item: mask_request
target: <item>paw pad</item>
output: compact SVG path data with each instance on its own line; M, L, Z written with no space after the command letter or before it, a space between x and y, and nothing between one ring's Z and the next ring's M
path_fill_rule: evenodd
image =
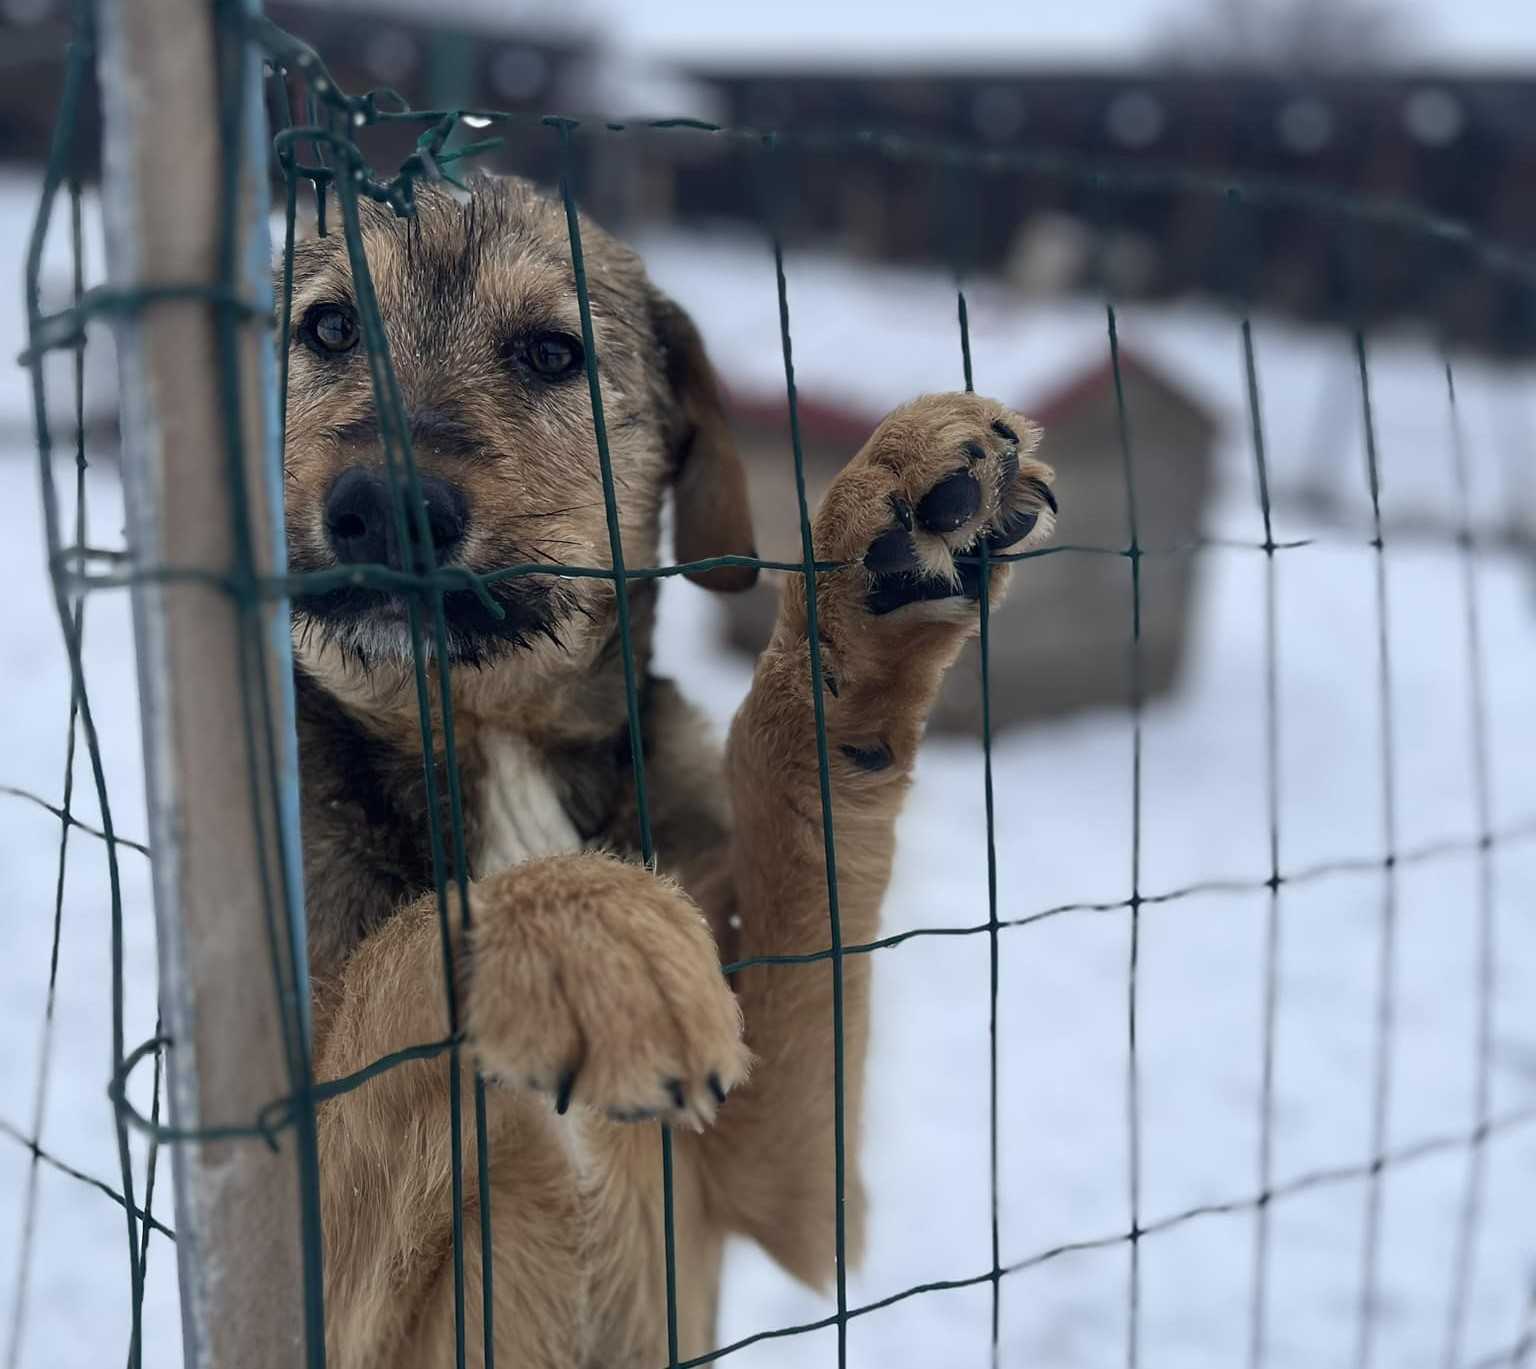
M980 414L970 435L947 449L966 464L934 477L925 492L910 487L887 496L891 518L868 542L862 561L869 576L864 608L873 615L883 615L915 603L980 597L984 576L974 558L983 552L1005 553L1033 534L1046 510L1054 516L1059 508L1045 467L1026 461L1018 431L1012 423ZM933 457L914 463L919 470ZM858 766L863 757L848 756Z
M968 469L947 477L934 486L917 505L917 518L924 529L931 532L944 533L956 530L975 517L981 506L982 493L980 482Z
M901 527L893 527L880 534L871 544L863 560L868 570L878 576L913 570L919 563L918 553L909 531Z

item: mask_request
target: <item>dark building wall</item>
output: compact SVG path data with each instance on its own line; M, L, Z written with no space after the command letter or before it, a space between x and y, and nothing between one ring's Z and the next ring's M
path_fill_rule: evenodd
M1485 266L1456 238L1420 231L1403 217L1371 223L1349 215L1327 194L1297 205L1267 191L1287 184L1418 207L1536 260L1536 80L1430 73L1304 79L1254 73L989 71L924 76L695 70L692 76L715 89L731 124L788 129L794 136L758 174L754 204L740 166L702 165L677 181L680 214L720 215L734 199L740 216L761 216L764 185L779 227L790 237L838 241L891 258L924 260L967 270L1001 271L1032 223L1049 214L1082 224L1088 250L1062 287L1152 298L1202 292L1317 320L1378 325L1412 319L1494 352L1536 349L1536 292ZM877 156L855 135L880 129L911 139L913 148L888 140ZM919 144L960 154L938 164L913 150ZM1122 268L1134 246L1135 274Z

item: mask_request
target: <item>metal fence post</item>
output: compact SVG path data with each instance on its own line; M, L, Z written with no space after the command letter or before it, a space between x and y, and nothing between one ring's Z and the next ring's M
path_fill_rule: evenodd
M101 4L99 62L105 129L103 196L111 286L139 299L119 326L124 482L136 585L134 605L151 835L171 1121L178 1130L252 1125L267 1106L308 1081L307 1001L298 879L296 771L286 602L258 594L255 580L282 571L279 429L267 308L270 302L269 186L259 58L243 36L248 0L156 0L151 4ZM301 1120L274 1133L276 1151L252 1136L187 1143L176 1150L175 1207L186 1366L191 1369L299 1364L318 1362L316 1267L305 1298L305 1250L316 1256L312 1130ZM258 745L250 711L258 697L265 726ZM233 313L231 294L258 307Z

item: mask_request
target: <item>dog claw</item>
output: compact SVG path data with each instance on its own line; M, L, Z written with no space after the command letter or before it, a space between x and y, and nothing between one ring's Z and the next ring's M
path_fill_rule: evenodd
M1055 493L1047 483L1037 478L1031 477L1026 482L1027 486L1037 494L1054 514L1059 512L1058 503Z
M1010 442L1017 443L1019 439L1016 431L1002 420L994 420L991 425L993 431Z
M577 1072L568 1069L559 1079L555 1104L555 1110L558 1115L565 1115L569 1108Z
M869 747L861 747L845 743L840 748L841 753L861 770L872 773L882 771L890 766L893 758L889 749L884 743L879 742Z
M674 1107L681 1111L686 1107L686 1092L682 1081L675 1079L665 1080L665 1086L671 1098Z
M954 531L974 517L981 506L981 485L969 470L954 473L938 483L921 499L916 511L919 522L928 531L938 533Z
M717 1104L724 1104L727 1095L718 1074L712 1072L707 1079L708 1087Z
M1031 510L1018 510L1012 514L998 527L986 536L986 544L989 550L1003 550L1026 537L1034 528L1038 521L1038 512Z

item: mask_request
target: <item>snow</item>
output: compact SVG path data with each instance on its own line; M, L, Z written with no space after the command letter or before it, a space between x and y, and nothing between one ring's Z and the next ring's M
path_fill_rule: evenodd
M1141 1224L1258 1192L1269 858L1265 776L1265 557L1251 548L1203 552L1192 657L1181 692L1148 708L1143 722L1138 887L1144 898L1215 880L1244 885L1140 906L1136 990ZM1259 320L1256 326L1280 538L1314 542L1276 554L1282 871L1384 854L1375 589L1358 415L1345 339ZM1005 1267L1061 1245L1129 1232L1128 985L1132 915L1122 907L1049 916L999 933L999 1229ZM875 955L875 1027L863 1156L873 1212L867 1260L847 1280L852 1308L929 1281L978 1277L990 1271L988 936L920 936ZM1452 543L1391 537L1393 519L1456 515L1444 386L1431 351L1407 337L1372 348L1382 466L1398 847L1474 840L1477 836L1460 558ZM1371 868L1288 883L1279 897L1272 1179L1369 1162L1384 873ZM1008 732L994 746L999 917L1017 920L1063 904L1123 904L1133 892L1133 726L1121 710ZM1479 858L1460 850L1398 867L1388 1141L1393 1152L1474 1126ZM952 291L943 278L798 254L788 264L800 383L875 409L960 379ZM109 913L101 843L77 832L70 840L59 986L43 1145L68 1163L117 1184L110 1106ZM0 652L7 703L0 781L59 800L69 686L46 582L34 459L15 440L0 456L0 575L11 611ZM66 1369L118 1359L128 1340L128 1279L122 1213L101 1194L42 1167L22 1365ZM1302 1369L1354 1362L1367 1184L1351 1179L1275 1200L1270 1209L1268 1363ZM1139 1352L1146 1369L1229 1366L1246 1359L1255 1214L1247 1207L1146 1234L1140 1242ZM1376 1363L1400 1369L1439 1363L1468 1155L1452 1147L1388 1170L1383 1179ZM902 832L884 930L970 927L988 920L981 750L973 741L932 741L923 752ZM11 912L0 924L0 1119L29 1130L56 879L58 821L28 803L0 794L0 852ZM1123 1240L1035 1264L1001 1279L1000 1363L1070 1369L1123 1361L1131 1250ZM1494 829L1527 828L1536 814L1530 679L1536 604L1531 561L1491 549L1477 561ZM646 242L658 281L694 310L731 383L766 388L782 380L771 262L761 245L712 236ZM1121 334L1224 418L1220 495L1207 520L1212 533L1258 541L1236 326L1214 309L1125 310ZM1536 1266L1531 1210L1536 1125L1493 1135L1464 1349L1466 1362L1516 1341ZM1536 841L1512 839L1491 854L1498 950L1490 1105L1495 1117L1536 1105ZM1041 306L984 286L971 296L978 385L1022 404L1103 355L1103 314L1089 306ZM1468 361L1457 372L1479 525L1523 513L1532 428L1528 376ZM853 1366L986 1364L992 1289L988 1283L910 1298L849 1324ZM89 599L85 655L118 829L145 834L127 596L113 591ZM660 657L724 728L749 672L712 639L716 602L678 579L664 593ZM834 1312L743 1245L730 1250L721 1328L723 1342ZM127 1040L154 1029L153 933L146 862L123 852ZM145 1364L180 1362L172 1249L154 1238L147 1286ZM0 1291L14 1289L28 1153L0 1136ZM743 1349L725 1364L833 1365L834 1331ZM121 541L121 505L112 468L99 464L88 479L93 543ZM1290 496L1308 479L1335 489L1339 510L1325 518ZM13 253L30 206L13 188L0 201ZM87 769L77 761L76 812L97 819ZM7 381L0 416L19 423L24 394ZM154 1211L172 1221L168 1173L162 1167ZM143 1191L144 1149L135 1142L136 1189ZM148 1108L147 1070L133 1096Z

